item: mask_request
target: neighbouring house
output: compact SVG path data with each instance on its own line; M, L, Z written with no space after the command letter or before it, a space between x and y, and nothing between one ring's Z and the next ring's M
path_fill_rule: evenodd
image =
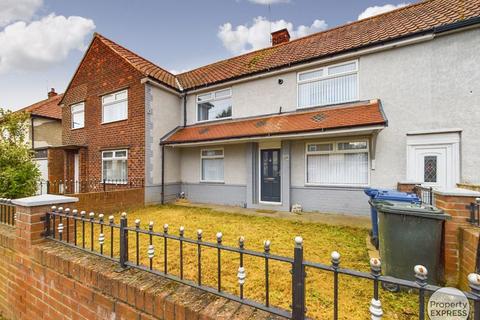
M63 112L63 147L66 152L65 179L94 179L112 184L133 179L143 179L146 204L169 201L181 195L193 201L284 210L298 203L305 210L357 214L367 214L370 210L363 191L366 186L395 188L398 182L420 183L442 189L454 188L458 182L479 183L480 144L477 137L480 127L480 67L478 63L480 48L480 6L477 0L429 0L291 41L287 30L272 32L272 46L175 75L99 34L95 34L61 101Z
M35 160L40 168L42 183L39 187L43 193L47 193L47 181L54 181L59 179L63 179L63 163L64 165L63 151L57 148L62 145L62 109L58 104L62 98L63 94L56 94L54 87L47 93L47 99L40 101L16 111L29 113L28 141L35 153Z

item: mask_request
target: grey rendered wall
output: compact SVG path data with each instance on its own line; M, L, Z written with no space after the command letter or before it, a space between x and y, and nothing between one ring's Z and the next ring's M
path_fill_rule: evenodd
M162 137L180 124L181 118L180 98L173 94L149 84L145 84L145 93L146 105L145 109L146 127L145 133L146 146L145 150L146 154L145 173L145 203L159 203L161 198L161 175L162 161L161 148L159 144ZM180 154L179 150L167 148L165 155L165 180L166 184L165 193L165 198L168 199L174 198L180 191Z
M461 134L461 180L467 182L480 183L479 163L480 153L480 144L477 139L480 128L480 68L478 64L478 55L480 51L480 28L469 31L440 37L428 42L362 57L360 61L360 99L381 98L390 126L379 134L377 144L376 170L372 174L372 185L382 187L394 187L397 181L406 179L406 133L410 131L449 128L459 128L463 130Z
M246 186L244 185L221 184L207 183L182 183L182 190L189 201L201 203L210 203L244 207L246 202Z

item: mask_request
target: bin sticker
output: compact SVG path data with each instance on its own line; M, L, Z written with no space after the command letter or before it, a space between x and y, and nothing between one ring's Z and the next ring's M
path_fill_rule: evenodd
M428 315L431 320L465 320L468 318L470 309L469 301L463 292L455 288L447 287L438 290L433 293L428 302L427 309Z

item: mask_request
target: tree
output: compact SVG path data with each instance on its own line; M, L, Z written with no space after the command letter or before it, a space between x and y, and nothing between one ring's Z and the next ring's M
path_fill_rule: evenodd
M36 191L40 177L40 172L37 165L34 160L34 155L27 140L29 114L24 112L12 112L0 108L0 197L5 198L19 198L34 195Z

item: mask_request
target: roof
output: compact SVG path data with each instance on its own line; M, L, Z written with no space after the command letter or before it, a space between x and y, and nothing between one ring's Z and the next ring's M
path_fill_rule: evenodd
M179 80L184 89L189 89L209 85L248 75L267 71L359 48L384 42L390 40L433 30L439 27L480 16L480 0L428 0L365 19L354 22L278 45L231 58L198 68L178 75Z
M27 112L31 114L36 116L49 118L61 120L62 118L62 110L59 103L63 96L63 94L59 94L50 98L43 100L21 109L16 112Z
M115 52L138 71L146 76L150 77L159 81L164 84L179 91L178 85L176 81L175 75L162 68L142 57L98 33L95 33L94 37L98 38L101 41Z
M174 144L253 137L269 136L283 134L303 133L335 129L377 125L387 125L387 120L383 113L380 101L377 100L366 101L351 103L329 107L322 107L310 109L303 111L236 120L228 120L220 122L199 124L181 128L162 141L162 144Z

